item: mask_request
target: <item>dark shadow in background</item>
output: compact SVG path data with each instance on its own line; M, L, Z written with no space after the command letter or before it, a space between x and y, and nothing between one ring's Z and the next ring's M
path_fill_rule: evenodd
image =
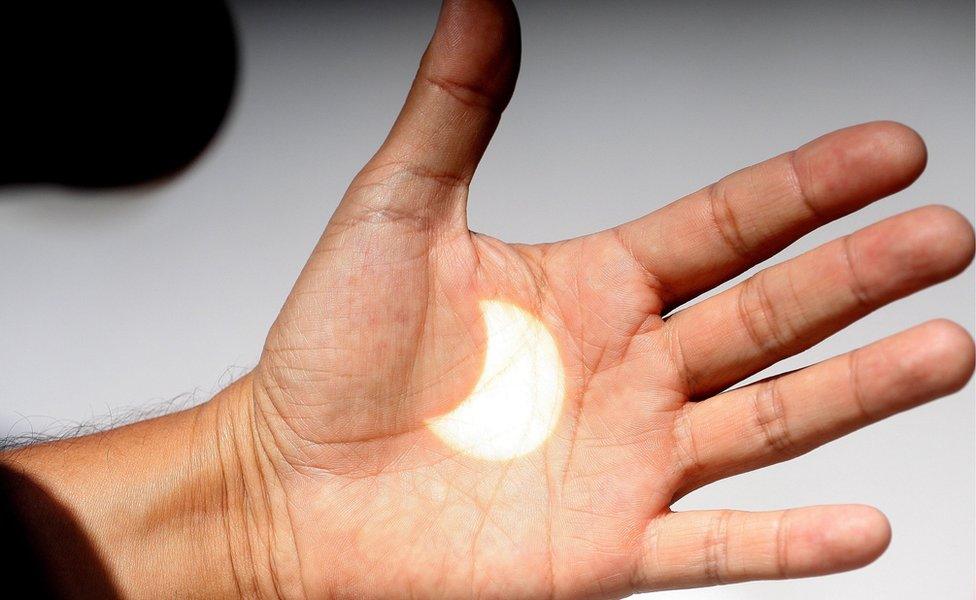
M46 491L28 477L0 465L0 535L8 554L1 569L4 597L95 599L114 600L121 597L87 536L67 510Z
M237 77L237 48L232 19L226 4L217 0L176 0L168 2L99 1L87 2L4 2L0 9L0 184L25 183L52 183L85 188L112 187L143 183L176 173L195 159L213 138L229 109Z
M227 113L234 92L238 65L236 40L229 8L219 0L178 0L167 2L7 2L0 4L0 184L50 183L86 188L102 188L141 184L174 174L194 160L214 137ZM9 557L0 562L4 595L37 598L94 598L111 600L119 597L110 574L79 523L51 494L24 475L0 465L0 535Z

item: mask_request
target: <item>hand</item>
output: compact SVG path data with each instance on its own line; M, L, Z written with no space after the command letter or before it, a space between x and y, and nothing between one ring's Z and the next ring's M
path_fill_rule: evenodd
M798 353L879 306L956 274L973 255L973 231L963 218L946 208L928 207L894 217L764 271L723 293L674 313L676 307L758 263L814 228L911 184L925 165L925 148L915 132L894 123L874 123L842 130L728 177L639 220L582 238L552 244L510 245L468 230L464 213L469 183L514 86L519 54L516 16L507 2L448 2L405 105L385 144L352 183L280 314L248 386L267 485L288 509L273 511L268 525L281 546L270 553L277 579L312 597L620 597L634 591L830 573L864 565L882 553L890 537L887 521L877 510L858 506L811 507L762 514L727 511L674 513L668 507L680 496L709 482L796 456L868 423L960 388L973 371L973 343L962 329L948 322L929 323L824 363L732 391L723 390L785 357ZM555 338L565 375L565 407L550 438L536 451L508 460L487 460L450 448L426 427L427 420L450 411L471 392L484 363L486 332L478 302L500 299L535 315Z
M124 595L422 598L620 597L638 591L836 572L867 564L885 550L889 525L879 511L861 506L808 507L768 513L670 511L676 498L718 479L788 459L881 418L959 389L973 373L974 344L964 329L947 322L932 322L808 368L726 392L731 385L818 342L875 308L959 273L973 257L973 230L961 216L947 208L927 207L894 217L763 271L729 290L678 311L686 302L768 258L807 232L909 185L925 166L925 148L916 133L895 123L873 123L838 131L711 185L643 218L590 236L552 244L512 245L467 230L465 211L469 183L514 87L520 49L514 8L502 0L449 0L405 105L387 140L352 183L269 334L262 358L254 371L202 407L94 436L5 454L3 461L30 475L77 516ZM452 411L479 385L489 334L480 303L500 300L537 320L557 348L562 406L550 435L518 456L488 458L445 443L428 424Z

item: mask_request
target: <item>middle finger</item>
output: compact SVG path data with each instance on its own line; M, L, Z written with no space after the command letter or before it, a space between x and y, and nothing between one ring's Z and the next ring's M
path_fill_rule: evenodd
M929 206L898 215L826 244L789 261L763 270L736 286L673 315L666 323L676 362L686 382L690 397L701 397L720 390L814 344L883 305L959 273L972 260L974 240L972 227L961 215L943 206Z

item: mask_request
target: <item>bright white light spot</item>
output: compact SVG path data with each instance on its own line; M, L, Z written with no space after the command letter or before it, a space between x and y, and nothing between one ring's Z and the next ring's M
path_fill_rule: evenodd
M564 392L564 373L555 339L542 322L525 311L511 304L499 301L482 301L480 305L487 336L487 346L483 370L471 394L450 412L427 421L428 427L445 443L462 452L482 459L503 460L526 454L538 448L551 434L560 416Z

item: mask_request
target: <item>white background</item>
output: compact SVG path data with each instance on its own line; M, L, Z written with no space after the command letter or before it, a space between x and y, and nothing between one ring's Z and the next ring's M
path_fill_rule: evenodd
M0 434L59 433L76 422L105 422L204 399L254 362L275 313L352 175L381 141L396 113L437 14L435 3L235 3L242 49L241 84L229 120L208 152L184 174L164 184L111 193L26 187L0 191ZM973 219L974 177L973 6L962 3L881 3L570 3L522 2L524 61L517 93L475 181L471 196L471 228L513 241L546 241L590 232L638 216L738 168L786 150L829 130L878 117L900 120L920 130L930 146L930 167L914 187L804 238L775 260L790 256L876 220L925 203L948 203ZM679 507L763 509L836 502L868 502L887 512L895 531L892 546L877 563L858 572L809 580L757 583L661 594L657 598L973 598L974 588L974 397L972 384L960 393L877 425L787 464L713 485L682 500ZM962 277L881 310L775 370L789 369L834 355L927 319L948 316L973 331L974 273L971 267Z

